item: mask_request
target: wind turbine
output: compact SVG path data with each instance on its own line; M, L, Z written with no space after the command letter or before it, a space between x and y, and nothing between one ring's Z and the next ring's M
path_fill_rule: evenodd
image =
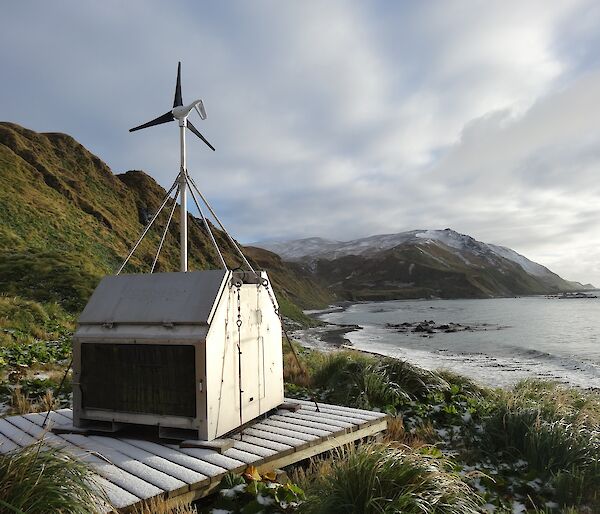
M185 132L186 127L204 142L211 150L215 151L215 149L210 143L195 127L188 118L192 111L195 110L203 121L206 119L206 112L202 100L200 99L194 101L188 105L183 105L181 89L181 62L179 62L178 67L173 109L162 115L148 122L130 129L131 132L177 120L180 128L180 170L178 178L180 202L180 211L181 215L180 230L180 267L182 272L188 272L187 237L187 193L186 188L187 182L186 147Z

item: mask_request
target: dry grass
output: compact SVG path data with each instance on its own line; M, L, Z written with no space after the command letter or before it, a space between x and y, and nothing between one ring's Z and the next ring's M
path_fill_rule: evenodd
M17 386L13 391L10 406L9 413L19 415L25 414L38 411L30 399L24 394L22 392L21 388Z
M412 432L406 431L403 421L401 416L388 417L388 427L384 435L383 441L388 444L401 444L409 447L413 449L417 449L435 443L439 438L435 432L432 424L428 422L419 427L416 431Z
M300 366L297 359L291 351L284 353L284 380L289 383L293 383L303 387L310 387L311 383L311 378L309 374L306 370L306 366ZM300 355L298 358L301 359Z
M140 506L136 506L133 510L133 514L197 514L197 509L188 502L178 501L175 499L166 499L163 497L155 497L145 502Z
M58 408L58 403L52 391L48 390L39 400L35 401L33 400L23 393L21 387L17 386L13 391L8 412L9 414L18 415L22 415L35 412L44 412Z

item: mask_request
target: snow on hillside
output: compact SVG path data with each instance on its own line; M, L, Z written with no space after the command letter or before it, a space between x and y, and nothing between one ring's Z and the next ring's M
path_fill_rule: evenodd
M343 243L336 241L316 237L285 241L268 241L252 243L248 246L254 246L268 250L278 254L285 260L291 261L300 260L305 257L310 257L314 258L319 257L333 250Z
M528 259L510 248L489 244L487 245L497 254L520 265L527 273L536 276L546 276L552 274L550 270L542 265Z
M393 248L406 243L441 243L447 247L456 250L455 254L469 265L468 254L475 254L491 262L497 257L507 259L519 265L528 273L535 276L546 277L554 275L549 269L528 259L522 255L509 248L481 242L469 236L450 229L444 230L416 230L393 234L377 235L344 242L325 239L316 237L287 241L258 242L252 245L267 249L278 254L285 260L293 261L304 260L327 259L331 260L348 255L370 255Z

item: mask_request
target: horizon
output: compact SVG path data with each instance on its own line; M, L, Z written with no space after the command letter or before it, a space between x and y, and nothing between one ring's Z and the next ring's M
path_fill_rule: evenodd
M600 162L600 6L592 1L468 4L448 1L441 9L431 4L393 5L383 2L334 1L320 6L265 1L202 6L181 0L167 7L157 2L134 1L124 5L112 0L101 5L25 3L7 5L0 23L3 41L0 59L6 77L0 107L1 117L38 132L66 132L107 163L115 173L142 168L165 187L178 172L178 140L174 126L166 125L130 135L127 130L160 114L171 106L178 60L182 61L183 102L202 97L208 114L207 121L191 120L217 150L213 155L197 140L188 139L189 169L235 238L248 242L316 237L346 241L380 234L406 232L416 227L448 227L479 240L510 248L569 280L600 284L600 185L596 177ZM178 44L180 34L186 34L186 45ZM29 28L25 39L21 30L25 22Z

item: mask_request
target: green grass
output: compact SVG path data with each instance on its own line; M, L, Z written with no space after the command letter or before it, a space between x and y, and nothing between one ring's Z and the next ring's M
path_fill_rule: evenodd
M382 358L350 350L344 350L327 353L315 351L299 351L305 368L309 371L309 381L298 373L290 373L290 380L296 379L299 386L312 387L323 401L369 409L392 410L406 405L412 401L424 399L427 395L437 391L450 390L450 385L436 373L426 371L401 360L389 358ZM291 358L285 361L294 366Z
M349 447L336 453L332 460L316 465L300 485L308 492L308 500L299 510L309 514L376 514L389 513L420 514L428 513L445 514L478 514L481 500L459 475L452 471L449 461L403 448L396 448L384 445L365 445L356 449Z
M483 425L483 446L495 456L511 460L524 459L527 463L529 471L547 481L554 488L556 501L563 505L576 506L585 502L600 508L600 395L596 392L587 392L547 382L523 381L512 390L499 393L492 412Z
M312 327L321 325L321 322L304 314L303 310L299 308L296 304L287 298L284 294L280 293L277 297L280 312L283 317L302 327Z
M96 477L89 467L81 462L72 459L57 449L43 448L41 442L10 453L0 455L0 500L1 512L11 513L43 514L51 513L86 514L96 511L93 506L106 499L95 486Z
M42 340L57 340L71 334L74 327L74 316L65 311L58 303L42 303L13 296L0 295L0 345L9 345L16 342L20 345L29 344Z

